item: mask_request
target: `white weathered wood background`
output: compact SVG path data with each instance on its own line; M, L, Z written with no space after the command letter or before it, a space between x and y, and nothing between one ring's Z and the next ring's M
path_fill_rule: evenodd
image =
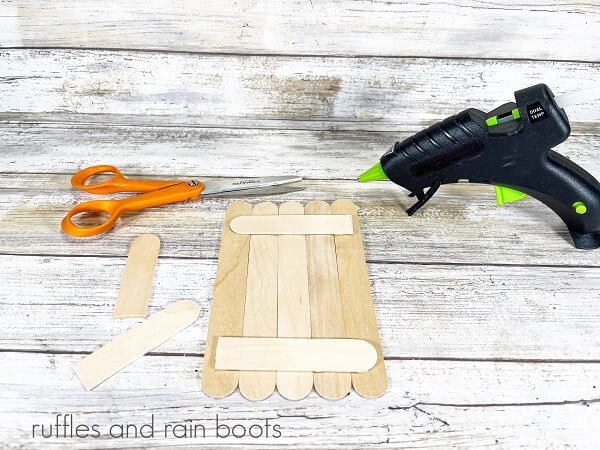
M595 447L600 437L600 251L575 250L560 219L533 199L498 208L491 187L474 185L444 186L426 207L410 219L403 211L412 201L392 183L357 184L356 176L372 165L393 142L466 107L490 109L512 99L515 90L543 81L558 93L600 83L600 7L596 1L445 2L329 1L151 1L1 1L0 12L0 443L3 448L67 448L240 446L321 448L476 447ZM129 214L111 232L98 238L76 239L61 233L60 222L68 208L91 197L70 187L69 177L80 168L99 163L116 164L125 174L153 177L235 177L286 173L304 176L304 191L270 199L275 201L350 198L358 207L390 382L387 394L373 401L353 395L333 403L314 395L292 403L275 394L265 402L251 403L236 394L221 400L208 399L198 388L224 209L232 199L208 199ZM197 323L89 393L73 374L72 364L136 321L110 318L131 240L145 231L159 235L162 245L150 306L151 314L179 299L198 300L205 313ZM600 109L597 103L569 109L573 135L558 150L600 178ZM54 423L57 414L75 414L75 423L100 425L100 438L32 438L32 425ZM279 424L281 438L214 438L216 415L228 425ZM106 433L111 424L145 424L153 415L157 431L153 439L114 439ZM166 424L205 424L205 439L165 438L161 431Z

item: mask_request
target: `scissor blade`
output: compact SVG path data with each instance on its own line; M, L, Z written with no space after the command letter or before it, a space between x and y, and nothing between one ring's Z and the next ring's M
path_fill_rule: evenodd
M237 178L233 180L210 181L212 180L203 181L204 187L202 194L203 196L214 195L231 192L242 191L251 191L254 193L255 190L269 188L276 186L288 184L301 181L302 177L278 176L273 177L243 178Z
M306 188L300 187L295 187L284 185L278 185L274 186L251 190L241 191L235 191L212 194L209 196L216 198L238 198L242 196L245 197L261 197L275 195L281 195L288 194L296 192L302 191Z

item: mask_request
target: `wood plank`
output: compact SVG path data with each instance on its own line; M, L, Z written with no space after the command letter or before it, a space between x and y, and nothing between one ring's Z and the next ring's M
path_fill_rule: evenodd
M307 255L306 242L305 236L279 236L278 287L277 337L298 337L307 338L311 337L309 294L308 289ZM307 396L313 388L313 373L299 373L279 371L277 375L277 390L283 397L293 400L298 400ZM304 207L298 202L286 202L279 206L279 214L285 215L290 214L304 215Z
M335 248L334 237L330 235L306 236L309 292L310 296L311 328L313 337L346 337L341 298ZM316 392L323 397L329 399L340 399L347 395L352 387L350 373L325 373L314 373L314 384ZM304 213L331 215L331 208L329 204L323 201L315 200L306 204ZM351 218L350 232L353 233L353 222Z
M0 384L7 388L0 390L0 415L3 419L0 435L1 442L18 442L29 448L113 448L117 444L121 446L165 448L169 446L254 444L266 448L299 445L305 448L321 448L325 439L329 448L399 448L421 443L445 447L471 445L495 445L512 448L527 444L551 443L557 445L585 446L598 437L594 424L600 420L600 409L596 400L600 364L481 363L453 361L390 361L390 394L377 399L366 400L353 393L341 401L327 403L327 414L323 413L323 400L315 394L300 402L289 402L276 395L260 404L243 402L238 394L216 401L199 400L196 370L202 359L188 356L169 357L145 356L108 381L92 394L81 396L83 389L71 371L71 365L81 356L60 354L0 353ZM32 438L32 424L51 424L57 413L74 414L75 423L100 424L103 435L97 439L55 439ZM279 425L281 438L215 438L215 416L230 427L239 423L247 427L257 423L264 427L267 417L271 426ZM141 424L149 422L153 414L157 433L153 439L112 439L107 435L110 424ZM205 424L208 437L195 439L164 436L164 424Z
M203 368L201 379L202 390L209 395L215 397L222 397L230 394L238 387L239 377L239 372L233 371L216 371L214 367L217 340L220 335L239 335L243 332L244 320L245 288L247 278L248 266L249 238L231 232L229 226L230 221L238 215L247 214L252 211L252 207L243 201L229 206L226 211L223 226L223 231L219 256L219 261L214 278L214 290L211 295L208 283L202 285L206 296L213 299L206 309L210 309L210 322L203 324L207 332L205 349L206 355L206 362ZM170 283L166 280L166 286L185 286L185 280L178 283L172 283L177 271L168 275ZM197 299L198 295L198 286L194 277L193 295L187 298ZM195 272L200 270L200 266L194 264ZM198 348L196 343L193 348Z
M14 118L14 114L54 113L85 114L77 120L94 122L95 115L111 113L116 123L136 120L147 125L184 124L240 127L249 121L276 119L294 121L294 127L302 126L297 121L337 121L365 123L423 124L442 119L467 107L489 110L514 99L514 91L541 82L548 84L557 94L597 85L597 71L594 64L570 62L400 58L273 57L124 51L38 50L0 49L0 57L4 63L0 67L0 94L3 116ZM600 121L600 111L594 103L568 109L571 121Z
M368 264L376 312L385 356L389 358L438 358L554 360L600 360L600 342L597 331L600 326L597 310L600 281L600 268L536 267L483 265L391 264ZM124 331L137 321L132 319L112 320L111 315L120 277L126 258L126 254L119 258L108 257L0 256L0 271L3 275L0 323L0 350L90 352L111 337ZM155 286L150 303L150 314L157 312L173 301L187 299L196 300L204 311L215 310L215 302L211 303L217 261L191 258L163 258L156 271ZM203 354L209 319L205 313L194 325L156 349L160 353ZM35 328L30 325L33 315L37 320ZM70 315L61 314L66 307Z
M0 376L3 385L15 387L0 391L0 414L23 409L35 403L28 411L42 414L57 411L51 405L61 405L76 412L126 414L140 412L139 402L142 395L150 402L161 404L166 410L180 407L183 414L189 409L205 408L223 412L233 405L239 406L238 412L266 412L275 407L296 414L296 418L316 412L315 407L322 407L324 401L315 392L302 402L290 402L276 395L261 403L244 402L239 392L217 401L197 402L199 396L196 369L203 364L202 357L189 355L171 356L146 355L106 382L92 393L80 396L84 391L78 379L72 373L72 364L80 359L80 355L45 353L2 353L0 358L5 369ZM413 405L453 405L459 408L479 407L482 411L486 405L524 406L542 404L555 404L559 406L581 402L596 403L600 365L596 363L554 363L409 360L403 361L393 360L388 362L390 369L390 393L376 399L365 399L354 393L340 402L325 402L334 414L346 412L350 414L360 413L360 405L384 413L388 409L400 411ZM34 384L48 393L38 398L13 395ZM111 405L108 400L111 394L120 400L120 405ZM377 419L364 413L365 420ZM177 395L173 395L173 386L177 386Z
M248 265L247 282L245 290L245 300L243 326L243 336L254 337L277 337L277 332L278 248L278 236L254 235L250 237L250 247L248 257ZM240 371L239 376L239 391L247 399L254 401L263 400L272 394L275 389L277 377L275 372L261 371ZM252 211L253 215L266 215L277 214L278 210L277 206L270 202L262 202L254 205ZM234 257L241 260L245 259L244 255L235 255ZM240 336L240 334L223 334L223 336ZM227 311L228 315L232 311Z
M566 59L598 60L598 48L590 43L600 40L600 19L595 3L546 1L542 9L537 1L529 0L516 6L467 1L448 3L427 2L416 5L407 3L338 0L326 3L293 1L279 3L276 12L267 0L224 3L214 0L201 2L158 0L125 4L113 0L99 5L67 0L47 4L26 0L15 5L8 3L2 7L3 24L0 39L2 46L115 48L131 48L194 52L229 52L233 53L371 55L442 57L456 57Z
M72 175L79 169L109 161L127 175L133 176L174 177L188 178L204 176L255 176L289 174L328 180L353 179L376 162L393 143L407 138L421 129L411 124L409 118L406 124L397 125L373 122L367 125L371 130L346 128L342 130L247 129L205 128L189 126L136 126L93 124L0 122L0 172L12 176L0 178L0 187L15 186L15 174L26 175L47 173ZM578 164L600 179L600 161L597 155L600 136L600 115L597 122L579 123L577 131L555 149ZM163 158L166 148L172 153L173 158ZM280 126L296 126L288 121ZM390 128L384 132L372 129ZM26 183L36 183L25 177ZM84 193L81 198L93 198ZM68 179L66 188L72 189ZM300 126L305 127L307 122L301 122ZM331 124L321 124L326 128Z
M351 199L358 206L366 253L368 261L438 263L544 265L598 266L597 252L575 250L564 224L555 213L536 200L529 198L513 204L497 207L492 187L484 185L460 184L443 186L426 207L410 218L404 212L414 201L404 190L388 182L362 183L351 181L336 182L308 180L300 183L306 190L279 196L252 197L252 201L297 201L305 203L316 198L332 201L338 199ZM91 255L124 255L133 237L143 233L153 233L161 238L163 257L216 258L221 235L224 211L230 203L243 197L219 198L205 198L200 201L168 205L131 214L119 221L112 232L96 238L73 238L58 232L63 215L76 203L89 199L89 195L70 189L69 176L39 175L0 175L0 252L8 254Z

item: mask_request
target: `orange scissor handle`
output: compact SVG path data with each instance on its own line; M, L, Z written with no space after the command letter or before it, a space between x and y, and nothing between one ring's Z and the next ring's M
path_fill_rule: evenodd
M73 187L81 189L89 193L96 194L106 194L118 192L148 192L176 184L181 183L181 181L173 180L149 180L125 178L117 168L111 165L97 165L82 170L74 175L71 180ZM114 174L110 179L97 183L89 183L91 178L101 174Z
M204 189L204 185L200 182L193 180L189 182L181 182L134 197L118 200L96 200L83 203L76 206L66 215L61 224L63 231L73 236L80 237L94 236L105 232L112 228L120 215L129 211L189 200L197 200ZM105 216L101 223L91 226L79 226L73 223L72 218L81 213L96 213L98 217Z

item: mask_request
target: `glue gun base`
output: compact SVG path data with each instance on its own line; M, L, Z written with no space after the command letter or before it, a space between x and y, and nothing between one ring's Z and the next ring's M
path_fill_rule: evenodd
M600 230L588 233L582 234L573 231L569 231L573 240L575 247L579 249L595 249L600 248Z

